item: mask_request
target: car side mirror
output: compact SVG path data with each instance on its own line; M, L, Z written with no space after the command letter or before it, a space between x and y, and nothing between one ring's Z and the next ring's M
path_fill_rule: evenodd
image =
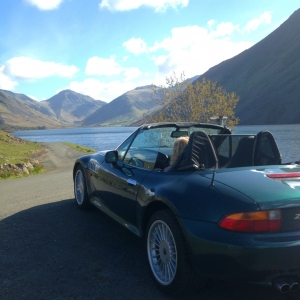
M110 151L106 152L105 157L105 161L106 163L110 163L114 164L117 163L118 159L118 151L114 150L112 151Z

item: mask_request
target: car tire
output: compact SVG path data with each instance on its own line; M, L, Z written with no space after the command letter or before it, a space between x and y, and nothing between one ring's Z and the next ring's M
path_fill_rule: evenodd
M85 210L90 208L92 206L91 205L88 198L86 183L83 167L80 164L76 169L74 179L74 190L75 200L78 207Z
M198 275L194 269L191 262L185 240L176 218L169 209L156 212L150 219L146 231L146 247L150 272L157 286L164 292L174 295L190 293L204 286L206 279Z

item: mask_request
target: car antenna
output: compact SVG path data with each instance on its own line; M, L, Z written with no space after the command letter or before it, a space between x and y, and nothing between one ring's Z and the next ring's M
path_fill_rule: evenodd
M215 165L212 178L210 186L214 186L214 182L216 171L216 170L218 167L218 160L216 157L215 163L216 161Z
M213 172L213 174L210 186L214 186L214 181L216 170L216 165Z
M218 158L216 154L216 150L215 150L213 145L211 141L212 140L208 140L210 141L210 146L211 144L212 151L214 155L215 160L215 164L213 173L212 178L210 185L210 186L214 186L214 181L217 167L218 169L219 167L218 162Z

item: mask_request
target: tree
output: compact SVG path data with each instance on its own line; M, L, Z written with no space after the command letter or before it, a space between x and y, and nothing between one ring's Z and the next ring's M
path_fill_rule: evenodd
M157 112L150 116L150 122L196 122L209 123L210 117L221 116L225 116L228 118L227 125L233 127L238 123L238 119L235 115L235 108L239 99L234 92L229 93L221 86L214 82L204 78L202 80L191 83L186 79L184 73L182 73L179 79L174 72L170 77L166 77L166 86L158 86L152 85L152 93L151 98L162 108Z

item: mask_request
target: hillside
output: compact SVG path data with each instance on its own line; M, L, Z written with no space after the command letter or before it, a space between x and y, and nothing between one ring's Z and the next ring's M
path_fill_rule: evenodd
M40 127L55 128L62 127L63 123L54 116L50 116L46 115L38 110L38 103L36 108L31 106L27 104L21 100L19 100L14 97L10 97L8 91L0 90L0 123L1 127L9 128L18 126L19 127ZM30 99L34 102L35 100ZM25 95L22 96L26 97Z
M18 127L31 128L29 127L57 128L67 126L77 125L81 121L101 107L107 104L105 102L91 98L91 97L76 93L70 90L64 90L47 100L38 102L23 94L14 93L10 91L0 90L0 125L7 128Z
M50 117L56 118L55 114L49 106L45 103L34 100L31 98L23 94L18 93L14 93L10 91L4 90L0 90L2 92L7 96L16 100L17 100L22 103L27 105L35 110L40 112Z
M228 91L233 91L241 97L236 109L236 114L240 119L240 124L291 124L300 122L300 78L299 74L300 66L300 8L292 16L278 28L261 41L252 47L238 55L215 66L199 77L198 81L205 77L217 82L221 85Z
M64 90L47 100L41 101L41 103L48 105L54 113L57 118L58 119L64 122L73 123L77 123L81 121L101 107L107 104L106 102L99 100L95 100L91 97L80 94L70 90Z
M143 117L143 115L149 112L149 110L153 109L156 105L150 97L151 93L152 93L151 86L146 86L142 87L139 87L122 95L111 102L102 107L86 118L82 123L83 126L115 125L121 125L126 126L131 124L135 120L137 120Z

